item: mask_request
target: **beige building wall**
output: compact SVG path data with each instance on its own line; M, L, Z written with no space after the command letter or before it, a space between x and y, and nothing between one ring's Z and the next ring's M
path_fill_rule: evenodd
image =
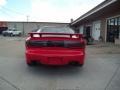
M106 42L107 34L107 22L105 18L103 19L101 19L101 28L100 35L103 39L103 42Z
M24 35L25 33L25 35L30 32L34 30L41 28L39 27L48 26L59 26L64 27L69 25L66 23L48 23L42 22L44 23L40 22L7 22L7 25L9 29L16 28L14 29L19 30L23 32Z

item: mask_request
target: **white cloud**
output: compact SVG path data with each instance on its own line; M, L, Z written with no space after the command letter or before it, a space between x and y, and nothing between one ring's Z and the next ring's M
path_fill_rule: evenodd
M98 4L104 0L31 0L32 9L31 10L31 20L42 21L46 21L61 22L70 22L71 17L72 18L75 19L77 18L88 11L89 10L96 6Z
M103 1L105 0L30 0L31 2L31 8L29 8L31 12L27 11L29 12L23 12L26 14L24 15L22 15L10 14L7 12L6 11L2 12L0 12L4 14L0 15L0 19L2 20L13 21L26 21L27 19L26 15L29 15L29 21L33 21L48 22L70 22L70 19L73 18L74 20L81 16L81 15L85 13ZM8 0L0 0L0 7L4 6L5 4L6 6L7 1ZM7 13L10 15L8 17L6 14Z
M0 20L5 21L27 21L27 20L26 16L22 15L9 15L11 14L7 15L4 14L0 16Z
M5 0L0 0L0 7L5 5L7 1Z

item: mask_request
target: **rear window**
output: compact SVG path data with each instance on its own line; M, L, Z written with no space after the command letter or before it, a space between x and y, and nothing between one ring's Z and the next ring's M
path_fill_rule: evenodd
M56 27L45 27L39 30L38 31L38 32L45 33L65 33L74 34L74 32L71 28L67 27L58 27L60 28Z

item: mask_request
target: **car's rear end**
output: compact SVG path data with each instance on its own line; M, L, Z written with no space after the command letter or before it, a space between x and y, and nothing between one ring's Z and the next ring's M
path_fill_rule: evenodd
M85 52L85 42L82 36L83 35L77 34L72 34L56 33L30 33L30 37L28 39L27 37L26 44L26 61L28 65L33 65L34 63L38 63L48 65L66 65L71 64L79 66L82 66L84 64Z
M73 30L67 27L45 27L41 28L35 32L30 33L30 37L26 40L26 56L27 64L30 65L34 64L35 63L39 63L49 65L65 65L72 64L82 66L84 64L85 50L85 42L82 35L80 34L75 34Z

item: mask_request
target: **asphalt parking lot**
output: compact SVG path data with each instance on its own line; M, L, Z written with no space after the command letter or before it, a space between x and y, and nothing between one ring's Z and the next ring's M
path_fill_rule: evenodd
M0 90L120 90L120 47L119 45L107 44L91 45L86 47L86 57L85 64L82 68L78 67L65 66L63 67L54 67L42 66L32 67L28 67L25 62L25 58L24 53L25 49L24 42L25 38L13 37L4 37L0 36Z

